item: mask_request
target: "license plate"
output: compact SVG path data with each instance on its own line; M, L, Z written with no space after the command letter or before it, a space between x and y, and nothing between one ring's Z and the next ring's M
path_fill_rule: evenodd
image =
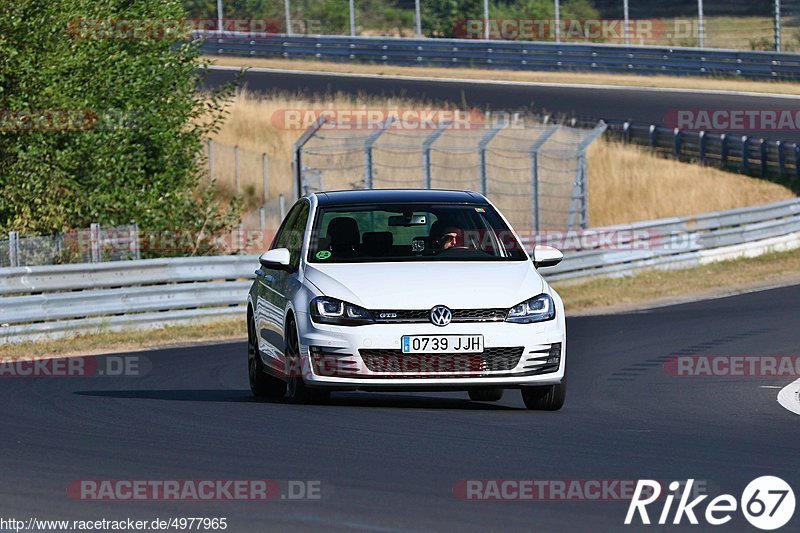
M402 336L402 352L407 354L424 353L483 353L484 349L484 342L483 335L420 335L416 336Z

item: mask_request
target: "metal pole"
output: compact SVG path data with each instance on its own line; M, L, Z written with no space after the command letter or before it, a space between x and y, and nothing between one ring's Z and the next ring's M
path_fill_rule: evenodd
M349 0L349 6L350 28L350 37L356 37L355 19L355 11L354 0Z
M268 157L264 152L262 155L263 183L263 200L265 204L268 200L269 196L269 192L268 179L269 175L268 162Z
M90 236L91 258L92 263L100 262L100 245L99 241L100 237L100 226L96 223L92 223L90 226Z
M209 158L209 172L210 180L214 182L214 165L213 144L213 140L209 138L208 142Z
M703 0L698 0L698 29L699 47L704 49L705 45L705 36L704 17Z
M774 22L775 44L775 52L781 52L782 48L782 42L781 13L781 0L775 0L774 5Z
M484 0L484 39L488 40L489 38L489 0Z
M260 220L260 227L262 235L262 239L265 234L266 230L266 208L262 206L259 210Z
M286 213L285 199L283 194L279 194L279 208L281 220L285 219Z
M554 12L555 34L555 38L556 42L561 42L560 23L560 9L559 0L554 0L554 7L555 11Z
M237 196L241 191L240 168L240 153L238 145L234 146L235 164L235 178L236 190Z
M373 158L372 154L374 145L380 137L392 124L395 117L391 117L374 132L368 136L364 143L365 168L364 177L364 185L366 189L372 189L374 185L374 177Z
M421 19L421 13L420 0L415 0L415 30L417 38L422 36Z
M220 32L223 30L223 13L222 0L217 0L217 31Z
M629 0L623 0L624 20L623 32L624 34L624 42L625 46L630 46L630 31L629 8Z
M290 10L290 0L284 0L284 5L285 27L286 25L285 31L287 35L293 35L292 26L292 22Z
M486 153L489 144L500 131L506 126L506 122L504 120L499 122L487 133L486 133L479 143L480 169L480 174L479 176L481 193L485 196L488 194L488 179Z
M19 259L18 232L13 231L9 233L9 259L10 267L15 267L19 266Z
M535 232L539 231L540 222L539 209L539 187L538 164L538 155L540 150L544 145L561 126L555 125L551 125L544 130L530 147L531 167L531 221Z
M425 139L423 143L423 154L424 188L427 189L431 189L432 185L431 164L431 147L440 136L450 127L450 123L445 123L440 126Z

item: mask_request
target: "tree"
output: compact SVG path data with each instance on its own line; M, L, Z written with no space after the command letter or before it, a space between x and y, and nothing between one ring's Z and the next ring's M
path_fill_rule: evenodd
M126 224L133 220L148 229L203 228L210 233L228 226L236 213L211 204L212 196L197 190L203 138L217 128L223 115L223 95L216 94L209 98L196 93L199 52L197 43L182 44L188 35L172 23L186 16L178 0L16 0L0 6L0 110L6 114L0 121L0 230L47 234L87 226L94 221L107 225Z

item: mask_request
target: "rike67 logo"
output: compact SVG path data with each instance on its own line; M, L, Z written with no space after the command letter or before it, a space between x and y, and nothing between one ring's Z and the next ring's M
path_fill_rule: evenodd
M705 509L701 513L702 505L709 495L700 495L690 501L694 479L689 479L685 484L677 481L671 482L668 487L669 491L662 499L662 484L654 480L638 480L624 523L630 525L640 520L643 525L650 525L654 519L658 525L672 524L679 525L684 518L692 525L700 524L698 515L709 525L718 526L730 522L738 509L752 526L762 530L776 530L787 524L792 518L795 508L795 495L790 485L780 478L772 476L764 476L751 481L744 490L739 501L731 494L720 494L705 504ZM648 513L648 506L658 501L649 511L656 511L663 501L660 513L652 518ZM673 504L677 498L678 502L673 512Z

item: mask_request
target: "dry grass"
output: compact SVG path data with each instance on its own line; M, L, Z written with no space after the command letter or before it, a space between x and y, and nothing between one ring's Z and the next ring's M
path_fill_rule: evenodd
M652 155L647 149L599 140L589 151L589 177L590 223L594 226L609 225L670 216L682 216L771 202L792 198L792 193L784 187L760 180L707 167L670 160ZM215 171L221 196L228 197L235 192L233 151L221 145L241 146L242 187L248 212L244 220L251 228L258 225L257 208L261 206L262 190L262 164L260 154L265 152L269 158L269 194L272 199L293 189L291 155L292 146L302 130L281 128L274 118L287 109L431 109L424 103L397 99L361 98L340 95L322 100L280 94L263 98L241 91L230 106L230 116L214 139L218 144L215 149ZM476 172L461 170L466 165L477 165L477 156L458 154L447 156L442 149L433 155L439 167L453 167L442 171L442 181L434 186L457 188L478 188L470 179ZM362 178L363 153L357 152L344 163L358 168L337 173L326 173L325 188L341 188ZM420 155L401 155L391 161L400 174L394 175L387 166L382 171L384 177L417 176L420 166ZM524 168L507 174L508 181L519 182L519 187L507 185L504 190L496 189L495 196L527 191L529 171ZM458 139L444 136L437 143L438 148L454 148ZM274 208L269 211L268 227L276 228L280 216ZM500 208L513 212L513 205L500 200ZM528 211L528 200L524 198L521 213ZM344 136L366 135L362 132L344 132ZM392 142L396 142L405 132L398 132ZM509 144L517 133L509 133ZM503 145L500 135L494 144ZM381 141L393 139L388 133ZM376 185L392 186L390 181ZM376 165L381 156L376 150ZM512 165L509 157L503 164ZM527 223L514 221L522 227Z
M676 216L685 216L715 211L768 203L793 198L792 192L783 186L757 179L716 169L653 156L647 148L608 142L597 142L591 148L589 154L589 188L590 222L592 226L601 226Z
M88 355L130 352L161 347L217 342L231 340L247 340L246 325L244 320L223 320L194 325L168 326L162 328L145 330L129 330L122 332L106 332L86 334L63 339L0 345L0 361L46 357L54 357L76 355Z
M228 66L247 67L257 67L290 70L303 70L319 72L354 73L387 76L408 76L432 78L446 78L568 84L595 85L690 89L695 90L717 90L794 95L800 95L800 84L791 82L738 80L724 78L628 75L622 74L558 72L531 72L525 71L485 70L474 68L408 67L381 65L336 63L331 62L275 59L205 56L205 60L212 64Z

